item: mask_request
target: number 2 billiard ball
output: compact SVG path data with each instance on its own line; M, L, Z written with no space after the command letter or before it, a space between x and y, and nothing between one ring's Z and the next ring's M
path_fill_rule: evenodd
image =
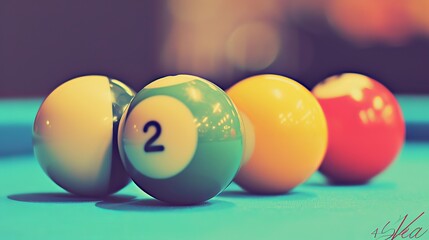
M243 151L243 140L241 130L241 120L234 105L224 91L208 81L195 76L187 75L178 75L161 78L149 84L138 93L123 116L120 123L118 138L122 159L125 167L134 182L144 191L159 200L172 204L186 205L203 202L213 197L226 188L233 179L239 168Z
M399 152L404 142L405 126L400 107L393 94L385 87L373 79L363 75L354 73L347 73L333 76L318 84L313 90L325 113L329 131L328 137L329 141L326 156L319 170L335 184L360 184L365 183L380 173L390 165Z
M129 182L129 178L121 162L117 146L116 136L120 118L123 112L135 94L133 90L119 81L103 76L83 76L68 81L56 88L43 102L38 112L34 123L33 136L33 142L35 155L43 169L52 180L65 190L78 195L94 197L102 197L120 190Z

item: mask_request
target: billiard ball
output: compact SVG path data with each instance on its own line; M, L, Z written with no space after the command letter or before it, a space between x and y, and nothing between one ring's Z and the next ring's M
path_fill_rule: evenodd
M161 78L149 84L138 93L121 119L118 138L122 159L125 167L134 182L145 192L157 199L175 205L184 205L201 203L215 196L230 184L238 170L243 152L243 142L241 130L241 120L234 105L224 91L208 81L198 77L189 75L178 75Z
M246 138L245 152L248 157L235 178L235 182L244 189L252 193L261 194L281 194L289 191L310 177L318 168L326 151L327 143L327 126L323 111L315 98L310 91L294 80L278 75L259 75L242 80L230 88L227 92L241 113L243 121Z
M325 113L329 131L329 140L327 154L320 168L320 172L327 176L332 183L341 184L358 184L365 183L388 167L398 154L404 142L405 127L400 107L393 94L381 84L373 79L363 75L352 73L347 73L333 76L315 86L313 92L319 101Z
M34 153L44 171L58 185L69 192L79 195L91 197L102 197L118 191L129 182L129 178L121 162L116 140L119 121L122 114L134 95L134 91L121 82L104 76L84 76L67 81L54 90L44 101L40 107L34 123L33 136Z

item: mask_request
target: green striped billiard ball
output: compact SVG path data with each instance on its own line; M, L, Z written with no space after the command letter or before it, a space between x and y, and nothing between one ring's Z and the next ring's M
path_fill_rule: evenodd
M190 75L178 75L161 78L149 84L137 94L122 117L119 127L118 139L122 160L127 171L135 183L145 192L157 199L171 204L184 205L201 203L215 196L228 186L238 171L243 152L243 141L240 118L234 105L224 91L209 81Z
M121 162L117 144L117 130L121 116L135 94L133 90L120 81L103 76L92 75L75 78L64 83L55 89L44 101L40 107L34 123L33 138L34 153L44 171L57 185L74 194L89 197L103 197L118 191L128 184L130 180Z

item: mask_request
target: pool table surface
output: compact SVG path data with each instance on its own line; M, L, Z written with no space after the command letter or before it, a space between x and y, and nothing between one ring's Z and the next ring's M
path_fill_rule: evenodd
M103 199L82 198L67 193L52 182L44 173L33 155L31 147L31 127L41 99L0 99L0 144L0 239L263 239L407 239L416 235L422 239L429 239L429 197L429 141L428 136L429 117L426 113L429 108L429 98L424 96L398 96L407 124L407 141L395 162L383 173L367 184L354 186L330 186L319 173L314 174L307 182L297 187L287 194L272 196L249 195L233 183L222 193L205 203L195 206L171 206L153 199L132 183L118 193Z

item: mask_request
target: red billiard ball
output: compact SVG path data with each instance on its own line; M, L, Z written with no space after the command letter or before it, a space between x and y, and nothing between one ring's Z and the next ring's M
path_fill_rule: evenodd
M394 96L388 89L378 82L366 76L353 73L346 73L339 75L333 76L318 84L312 91L318 100L325 113L328 125L328 149L323 162L319 170L333 183L342 184L361 184L367 182L387 168L397 156L404 142L405 128L404 121L400 107Z

